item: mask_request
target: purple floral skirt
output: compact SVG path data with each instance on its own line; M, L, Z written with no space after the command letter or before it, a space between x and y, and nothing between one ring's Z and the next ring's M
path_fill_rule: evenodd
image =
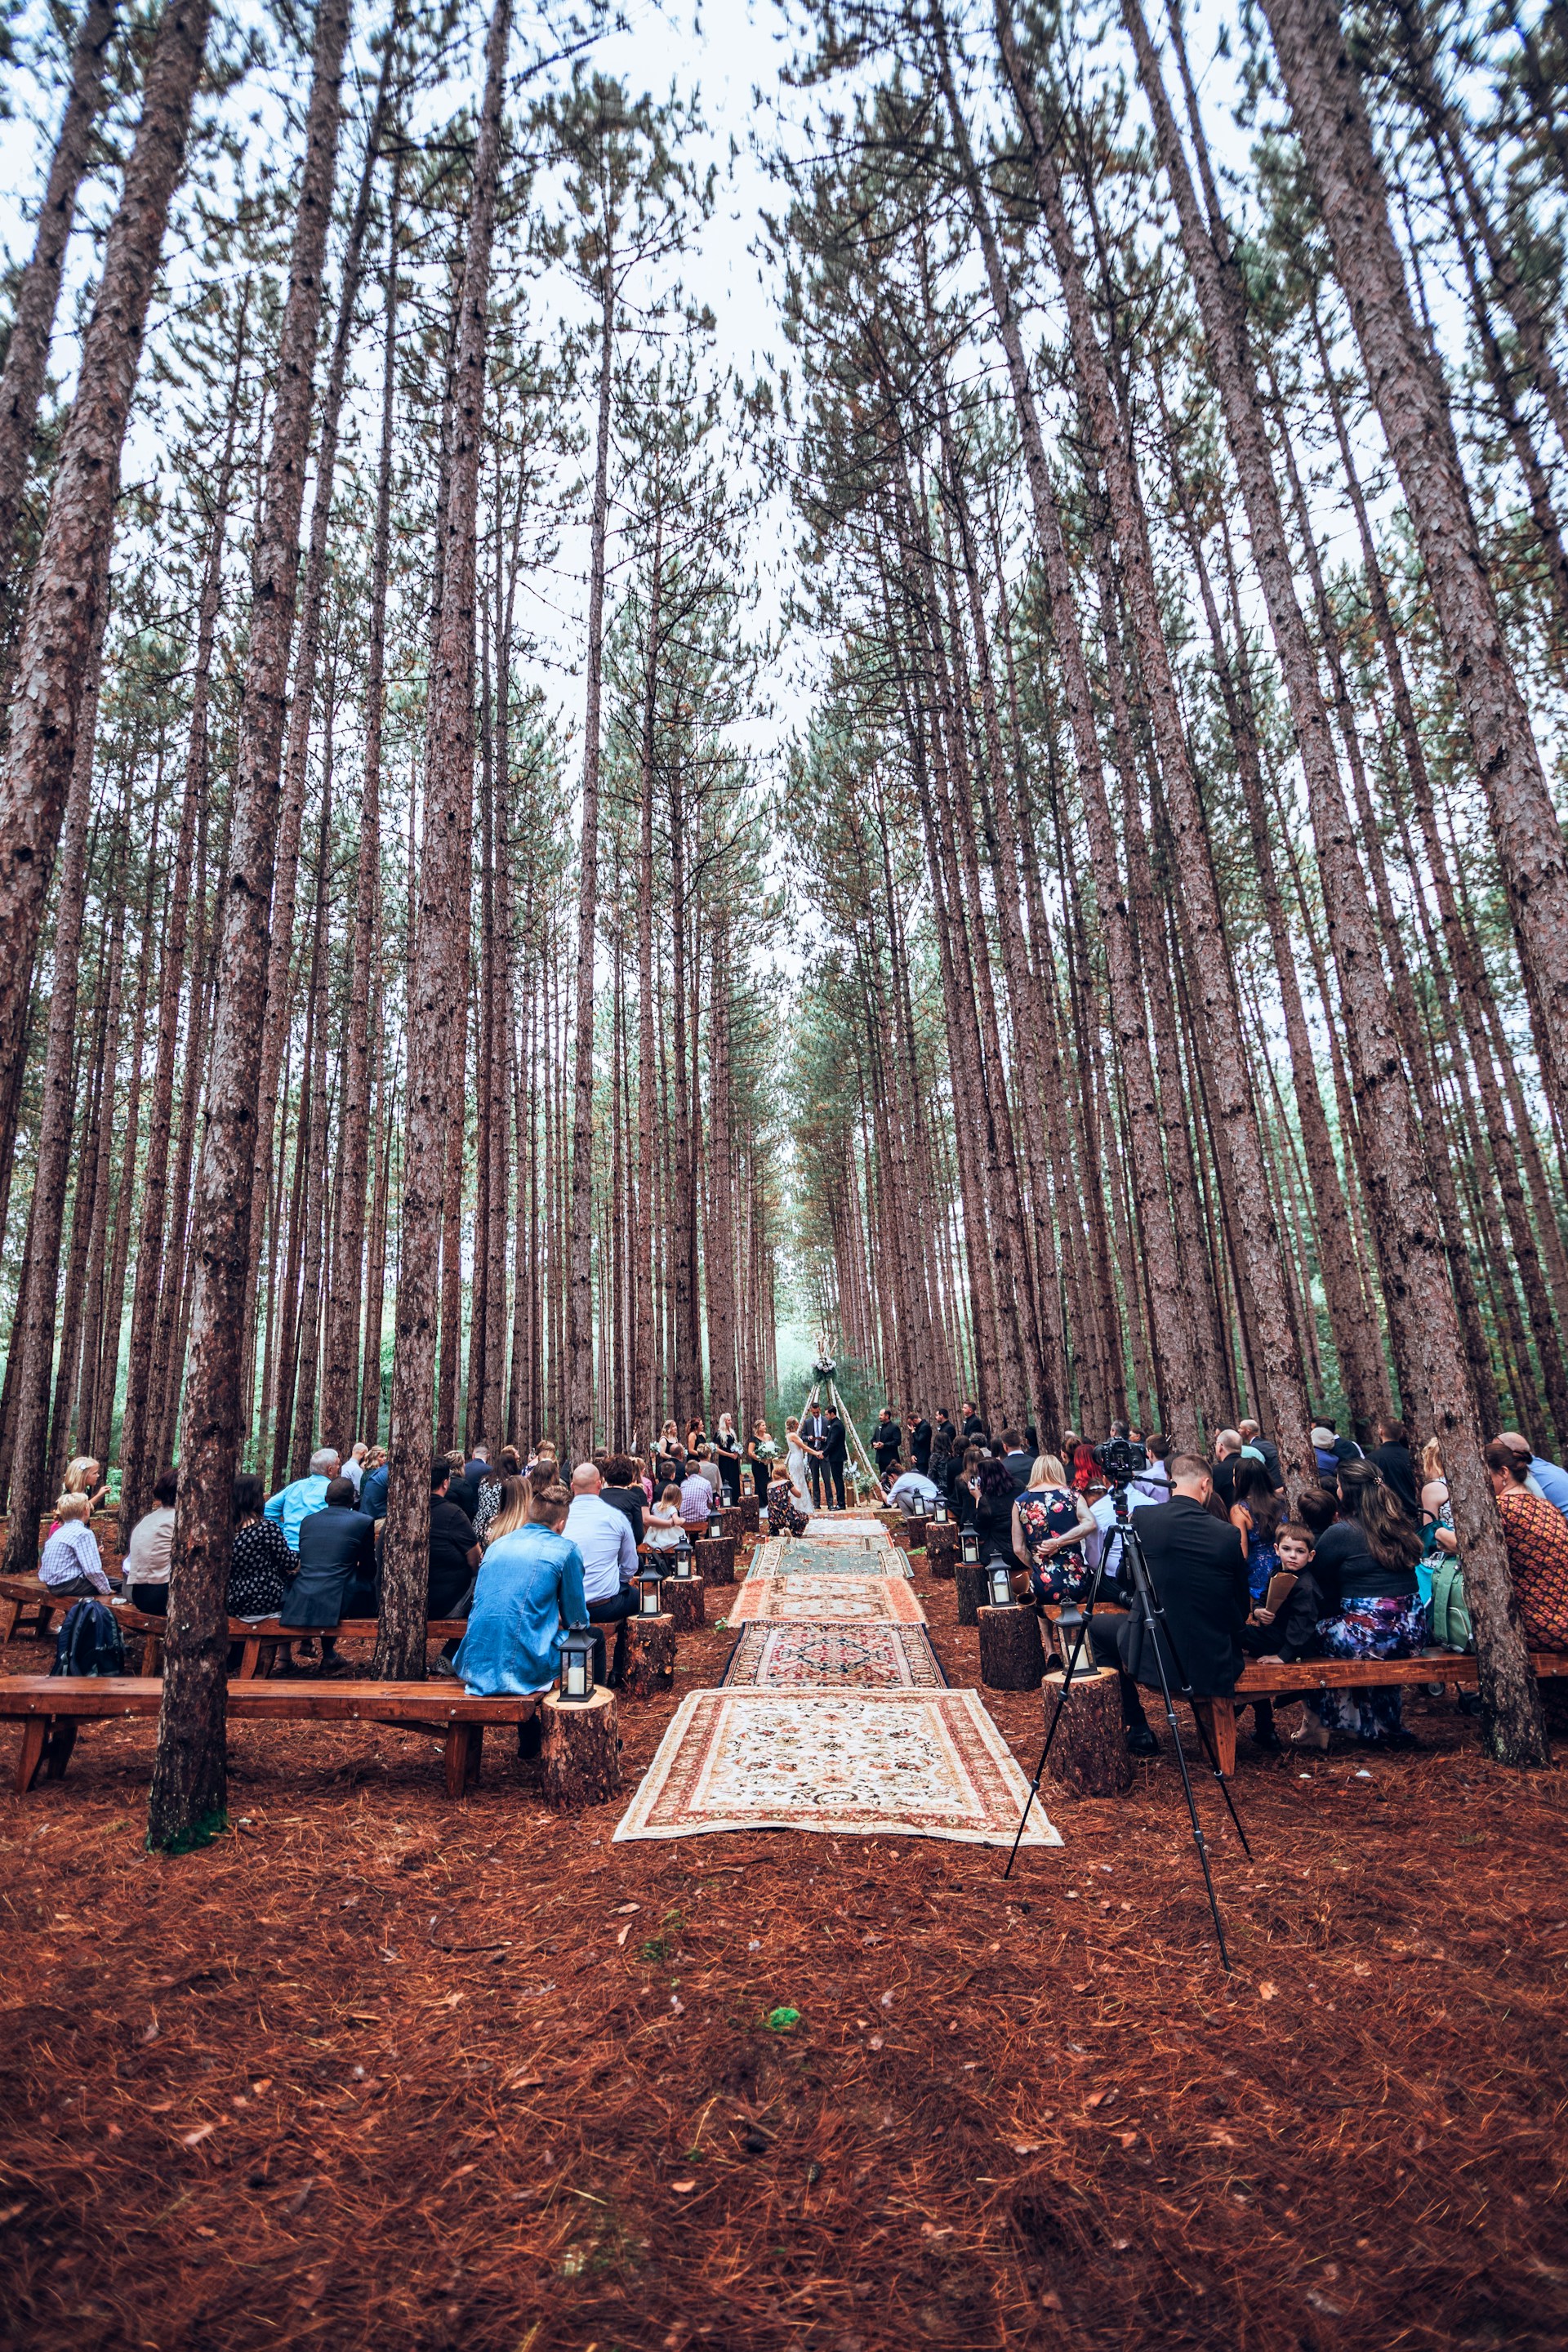
M1418 1596L1345 1596L1340 1615L1319 1622L1318 1632L1325 1654L1338 1658L1401 1659L1413 1655L1426 1644L1428 1627L1426 1607ZM1347 1731L1370 1743L1402 1729L1403 1692L1398 1685L1316 1693L1306 1701L1308 1710L1329 1728Z

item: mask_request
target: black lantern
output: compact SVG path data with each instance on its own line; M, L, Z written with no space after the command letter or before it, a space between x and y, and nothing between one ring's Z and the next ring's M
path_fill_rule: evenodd
M934 1524L945 1526L949 1524L950 1515L946 1499L940 1495L933 1503L931 1510L931 1517Z
M994 1607L1009 1607L1015 1604L1010 1568L1005 1560L995 1560L989 1566L988 1578L990 1605Z
M586 1626L574 1626L566 1633L561 1645L559 1674L559 1693L562 1700L571 1703L584 1703L593 1696L595 1688L594 1663L595 1642Z
M961 1557L965 1565L978 1565L980 1560L980 1540L977 1533L972 1528L963 1531L961 1538Z
M637 1596L637 1614L645 1618L658 1616L660 1612L660 1590L664 1572L650 1562L642 1568L633 1580Z
M681 1545L674 1553L671 1572L677 1580L688 1581L692 1580L692 1554L689 1545Z
M1074 1649L1085 1626L1084 1615L1077 1601L1069 1596L1060 1606L1054 1629L1057 1646L1065 1670L1071 1673ZM1093 1661L1089 1654L1086 1639L1080 1651L1078 1673L1093 1672Z
M722 1531L722 1526L720 1507L715 1500L710 1510L707 1529L708 1538L712 1539L720 1538Z
M911 1516L918 1520L925 1521L929 1514L928 1498L922 1494L918 1492L912 1496L911 1508Z

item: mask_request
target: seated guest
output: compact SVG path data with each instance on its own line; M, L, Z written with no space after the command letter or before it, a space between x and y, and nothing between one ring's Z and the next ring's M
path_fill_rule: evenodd
M243 1475L235 1477L233 1487L234 1536L226 1603L229 1616L258 1621L277 1616L300 1567L279 1528L264 1516L264 1485L258 1477Z
M1022 1494L1030 1485L1035 1455L1032 1450L1026 1450L1021 1434L1014 1428L1004 1430L1002 1437L1003 1461L1012 1480L1015 1494Z
M1420 1599L1415 1566L1421 1553L1421 1539L1375 1465L1358 1457L1339 1467L1340 1516L1318 1536L1313 1564L1326 1612L1319 1628L1326 1654L1344 1658L1394 1659L1411 1656L1425 1644L1427 1615ZM1306 1700L1307 1712L1330 1730L1337 1727L1355 1734L1363 1743L1412 1748L1415 1738L1402 1727L1403 1696L1398 1685L1317 1693ZM1300 1515L1322 1508L1304 1494Z
M682 1523L680 1512L681 1489L677 1483L665 1484L658 1500L646 1513L645 1541L647 1549L654 1550L670 1550L689 1548L689 1539Z
M447 1497L463 1514L471 1525L478 1508L479 1496L478 1475L470 1475L460 1450L455 1450L445 1456L449 1468L449 1479L447 1490Z
M1247 1656L1270 1656L1291 1662L1321 1654L1318 1622L1326 1612L1312 1565L1315 1545L1313 1531L1299 1521L1282 1523L1277 1533L1278 1573L1292 1576L1294 1582L1278 1611L1269 1611L1266 1596L1257 1602L1241 1633L1242 1644ZM1281 1752L1274 1725L1272 1701L1260 1699L1253 1702L1255 1742L1264 1752ZM1316 1718L1308 1716L1292 1744L1327 1748L1329 1736Z
M328 1482L339 1476L340 1457L334 1448L324 1447L310 1455L309 1475L289 1484L265 1501L265 1516L280 1527L291 1551L298 1552L300 1529L305 1517L324 1508Z
M165 1616L177 1490L177 1473L171 1467L162 1472L153 1486L153 1507L138 1521L132 1530L123 1564L123 1588L127 1598L142 1612Z
M551 1690L558 1674L563 1633L588 1621L581 1553L563 1531L572 1497L559 1482L535 1483L524 1504L521 1481L513 1496L510 1482L479 1570L465 1636L452 1664L468 1691L478 1696L529 1695ZM538 1717L522 1727L518 1747L523 1755L539 1752Z
M709 1485L714 1496L719 1497L722 1489L722 1480L719 1465L709 1443L704 1441L694 1449L696 1469ZM693 1465L693 1454L689 1453L688 1467L689 1473Z
M371 1451L364 1441L355 1441L342 1465L342 1473L354 1488L357 1505L362 1487L365 1466Z
M428 1617L437 1620L464 1617L480 1561L479 1541L470 1518L454 1497L458 1482L452 1473L451 1457L437 1454L432 1461L429 1546Z
M595 1675L614 1688L620 1681L625 1657L625 1622L636 1609L636 1595L632 1582L637 1569L637 1547L627 1514L604 1500L600 1470L590 1461L577 1465L573 1474L570 1506L563 1531L579 1551L589 1625L596 1629L611 1622L617 1627L614 1659L606 1675L604 1633L595 1631Z
M1261 1454L1249 1461L1244 1452L1233 1485L1233 1500L1229 1514L1247 1557L1249 1592L1254 1604L1265 1595L1270 1580L1280 1567L1276 1537L1285 1515L1284 1496L1275 1490Z
M784 1535L797 1537L805 1535L809 1523L809 1512L800 1502L786 1468L775 1465L774 1474L766 1489L765 1504L770 1538Z
M471 1456L464 1465L466 1475L478 1487L490 1472L490 1456L489 1444L482 1439L474 1444Z
M1370 1456L1412 1521L1419 1520L1420 1506L1416 1468L1408 1444L1405 1425L1402 1421L1392 1419L1379 1421L1380 1443Z
M1242 1664L1241 1633L1247 1612L1246 1559L1234 1528L1210 1517L1206 1507L1214 1487L1209 1465L1197 1454L1177 1454L1169 1464L1173 1491L1170 1501L1139 1512L1138 1531L1164 1622L1158 1628L1146 1626L1140 1612L1114 1617L1097 1615L1089 1622L1089 1643L1097 1664L1118 1668L1126 1744L1133 1754L1152 1755L1159 1745L1143 1715L1137 1686L1159 1690L1161 1660L1173 1697L1187 1689L1196 1699L1232 1697Z
M347 1479L336 1476L328 1481L322 1507L300 1519L298 1533L298 1572L279 1612L281 1624L293 1630L322 1630L321 1675L344 1674L349 1669L336 1655L335 1639L323 1629L335 1628L344 1616L367 1617L375 1615L375 1537L370 1521L357 1509L353 1486Z
M378 1523L385 1519L390 1468L385 1447L375 1446L369 1450L359 1490L358 1508L374 1522Z
M501 1448L495 1465L486 1465L478 1481L478 1497L473 1524L481 1541L499 1507L503 1483L508 1477L521 1477L521 1459L516 1448L507 1445Z
M1163 1433L1153 1432L1145 1442L1146 1467L1131 1484L1129 1491L1130 1507L1136 1508L1143 1505L1157 1505L1170 1499L1171 1486L1165 1465L1170 1444Z
M700 1463L689 1461L686 1473L680 1483L680 1514L683 1524L689 1529L706 1526L713 1506L714 1485L704 1475Z
M1284 1492L1285 1481L1276 1442L1262 1434L1259 1424L1253 1419L1243 1419L1237 1423L1244 1452L1249 1449L1258 1453L1267 1466L1270 1481L1276 1491ZM1152 1453L1154 1442L1151 1439L1148 1449Z
M635 1544L640 1545L644 1539L645 1516L647 1498L640 1478L637 1462L629 1456L615 1455L609 1459L600 1496L605 1504L624 1513L631 1526Z
M930 1502L938 1499L940 1489L933 1480L915 1468L905 1469L897 1456L887 1465L884 1475L890 1475L892 1481L888 1489L889 1505L900 1507L909 1513L917 1496Z
M1528 1490L1538 1495L1568 1518L1568 1471L1548 1458L1534 1453L1526 1438L1520 1432L1500 1432L1500 1442L1523 1451L1529 1457Z
M1082 1496L1069 1486L1064 1464L1055 1455L1042 1454L1032 1463L1027 1485L1012 1504L1012 1555L1030 1571L1031 1589L1037 1602L1057 1602L1081 1592L1085 1573L1084 1540L1099 1528L1100 1504L1091 1510ZM1107 1560L1107 1573L1114 1576L1114 1564ZM1107 1525L1115 1515L1107 1504Z
M80 1491L61 1493L56 1504L56 1524L44 1546L37 1571L40 1582L59 1597L107 1594L111 1591L90 1526L90 1496Z
M1438 1441L1432 1439L1424 1446L1421 1462L1420 1524L1425 1553L1428 1559L1437 1550L1452 1557L1458 1550L1458 1538L1454 1529L1452 1506Z
M1568 1643L1568 1522L1551 1502L1527 1491L1532 1459L1528 1448L1500 1438L1488 1446L1484 1456L1502 1521L1509 1567L1527 1639L1532 1645L1558 1649Z
M954 1458L949 1482L949 1498L959 1526L966 1528L973 1523L975 1500L974 1480L980 1465L981 1453L979 1448L972 1444L965 1448L962 1455Z

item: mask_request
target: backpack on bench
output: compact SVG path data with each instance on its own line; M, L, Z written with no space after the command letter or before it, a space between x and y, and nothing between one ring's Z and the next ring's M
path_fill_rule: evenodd
M1466 1598L1462 1570L1455 1557L1437 1553L1434 1558L1429 1611L1432 1643L1462 1654L1474 1650L1473 1624Z
M72 1604L58 1633L51 1675L60 1676L120 1676L125 1673L124 1649L121 1631L111 1610L100 1601L84 1598Z

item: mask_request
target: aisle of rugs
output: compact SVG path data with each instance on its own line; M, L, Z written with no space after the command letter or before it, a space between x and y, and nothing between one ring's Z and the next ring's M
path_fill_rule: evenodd
M1027 1781L973 1689L950 1687L931 1643L906 1558L876 1517L831 1517L810 1519L803 1538L775 1537L759 1545L727 1619L739 1636L720 1686L690 1692L681 1702L616 1834L616 1840L663 1839L738 1830L788 1829L837 1834L901 1834L981 1844L1011 1844L1027 1793ZM1023 1836L1026 1845L1060 1845L1061 1838L1037 1801Z

